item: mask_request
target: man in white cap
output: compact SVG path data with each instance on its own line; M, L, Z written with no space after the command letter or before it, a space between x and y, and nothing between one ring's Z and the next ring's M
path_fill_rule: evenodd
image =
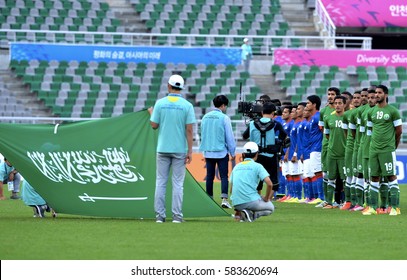
M247 72L249 72L250 65L250 61L252 57L252 49L250 45L249 44L249 40L250 39L246 38L242 41L244 42L241 47L242 51L241 53L242 63L244 65L246 73Z
M161 223L165 222L166 216L165 197L168 178L172 166L172 207L173 223L179 223L183 222L182 204L183 200L183 186L186 170L186 164L191 162L192 158L193 130L193 125L196 121L194 111L192 104L183 98L180 92L184 87L184 79L179 75L173 75L169 78L168 85L168 96L160 99L156 102L154 108L149 109L151 116L150 121L153 129L159 129L157 149L156 170L156 185L154 206L156 215L156 222Z
M232 172L230 180L231 182L231 197L234 208L241 213L241 221L251 222L260 217L269 215L274 212L274 206L270 200L272 193L272 183L268 173L264 167L256 161L258 154L258 145L254 142L247 142L243 148L243 155L244 161L235 166ZM260 196L257 190L257 187L259 180L263 180L267 185L266 196Z

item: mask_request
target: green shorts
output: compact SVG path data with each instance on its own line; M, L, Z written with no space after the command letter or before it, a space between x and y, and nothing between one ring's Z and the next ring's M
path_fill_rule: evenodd
M344 179L345 179L345 159L343 158L341 159L328 159L327 162L327 175L329 180L333 180L337 178Z
M389 176L396 175L396 156L395 151L391 152L386 152L380 153L374 152L370 152L369 157L369 161L370 175L373 176Z

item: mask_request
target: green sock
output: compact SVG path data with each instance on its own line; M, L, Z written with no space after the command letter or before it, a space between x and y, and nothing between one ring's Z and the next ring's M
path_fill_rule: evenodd
M324 196L326 199L327 195L327 192L328 180L324 179L323 180L323 188ZM329 204L329 201L325 199L327 201L328 201Z
M398 206L398 202L397 204L399 193L399 189L397 188L390 188L390 206L393 208L397 208Z
M378 207L378 192L372 190L371 192L370 190L371 203L371 207L375 209L379 208Z
M363 204L363 197L364 191L360 188L356 188L356 202L357 200L356 204L358 204L360 206L364 205Z
M380 185L380 207L383 208L387 208L388 204L389 205L388 201L389 195L389 190L388 183L383 183L381 184Z
M370 206L371 204L370 192L368 188L366 191L365 189L365 194L364 192L365 198L366 206Z
M364 193L365 205L368 206L370 205L370 196L369 191L370 187L370 183L367 181L366 183L365 181L364 188Z
M378 205L379 193L379 182L371 182L371 187L369 193L370 194L371 206L372 208L377 209Z
M397 196L397 208L401 207L400 206L400 191L399 189Z
M353 186L351 186L350 189L350 200L352 205L356 205L356 188Z
M328 184L327 185L327 192L326 201L330 204L334 203L333 202L334 195L335 189L335 182L333 179L331 182L330 180Z
M348 183L345 183L344 194L345 192L345 200L346 202L351 201L351 191Z
M345 202L350 202L351 200L351 184L352 178L350 177L346 177L345 181L344 182L344 188Z

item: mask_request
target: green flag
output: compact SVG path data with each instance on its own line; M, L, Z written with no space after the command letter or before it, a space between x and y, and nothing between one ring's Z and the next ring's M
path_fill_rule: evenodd
M52 207L59 213L93 216L116 217L155 218L154 202L156 167L156 148L158 132L151 128L149 122L149 115L147 110L111 118L56 125L42 124L35 125L29 124L0 124L0 130L2 134L0 138L0 151L48 203ZM185 217L202 217L227 215L202 189L187 170L184 186L184 198L183 211ZM167 191L167 215L171 217L171 180L169 180Z

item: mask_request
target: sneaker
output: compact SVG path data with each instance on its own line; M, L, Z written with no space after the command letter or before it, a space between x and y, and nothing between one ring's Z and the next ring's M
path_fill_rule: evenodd
M335 202L332 204L333 208L339 208L340 206L341 205L336 202Z
M394 208L392 208L389 214L390 216L394 216L398 215L397 212L398 211Z
M308 204L314 200L315 199L311 199L307 198L305 202L307 204Z
M161 217L157 217L156 219L156 223L164 223L165 222L165 218Z
M21 197L15 194L14 194L10 196L10 199L17 200L21 198Z
M308 203L309 204L318 204L322 202L324 202L319 198L317 198Z
M171 221L174 223L181 223L185 222L185 220L177 218L175 218Z
M308 202L308 198L304 198L302 199L301 199L297 202L304 204L302 203L307 203Z
M235 214L233 214L231 215L233 219L237 222L238 222L242 221L241 212L237 210L235 210Z
M377 214L387 214L388 212L386 208L384 208L380 207L376 209Z
M291 196L287 197L288 198L281 202L283 202L287 203L294 199L294 197L289 197Z
M339 209L342 210L349 210L350 209L352 205L351 202L347 202Z
M286 200L292 198L289 196L284 196L276 201L281 202L282 202Z
M251 211L246 209L243 209L241 212L241 221L248 222L252 222L253 220L253 215Z
M300 200L296 197L293 198L288 201L285 202L292 203L298 203L299 201Z
M57 216L57 213L51 208L52 216L54 218L58 217Z
M225 199L223 200L222 201L221 207L224 208L231 209L232 208L228 201Z
M316 205L315 207L318 208L322 208L328 205L328 203L324 201L322 201L322 202Z
M369 207L368 210L365 211L361 213L364 215L376 215L377 213L375 209L371 207Z
M44 212L44 208L43 210L42 206L35 205L35 207L34 205L37 217L43 218L45 214Z
M323 209L333 209L334 208L333 205L326 203L326 205L321 208Z
M351 209L348 211L360 211L364 210L364 207L359 205L356 205Z

